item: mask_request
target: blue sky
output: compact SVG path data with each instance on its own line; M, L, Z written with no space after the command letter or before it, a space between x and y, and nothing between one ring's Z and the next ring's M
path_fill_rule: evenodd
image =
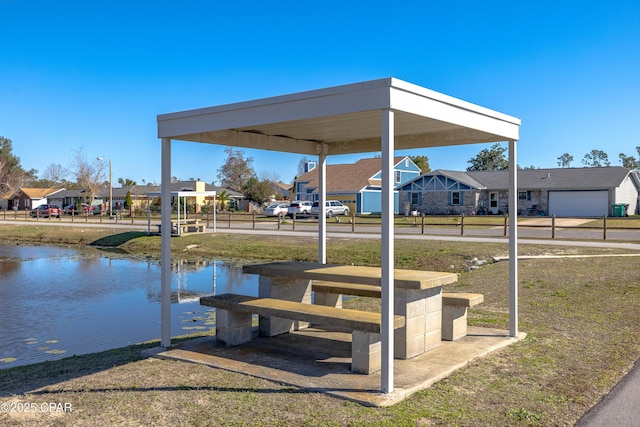
M613 165L619 165L618 153L635 155L640 141L640 1L589 2L581 1L451 1L330 1L316 2L286 1L116 1L107 2L0 0L0 135L10 138L24 168L43 172L51 162L68 167L75 151L82 147L87 157L100 156L113 159L113 177L160 182L160 143L156 136L156 115L386 77L395 77L523 119L518 152L520 166L557 167L557 157L566 152L574 156L573 166L581 166L581 160L592 148L605 151ZM223 146L173 142L172 176L213 181L225 157ZM246 149L259 176L276 176L289 183L294 177L301 156ZM467 161L489 144L419 150L398 153L429 156L431 168L466 170ZM329 157L329 164L356 161L354 156Z

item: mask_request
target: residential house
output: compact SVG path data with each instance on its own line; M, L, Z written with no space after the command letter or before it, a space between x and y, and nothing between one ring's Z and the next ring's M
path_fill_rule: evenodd
M8 191L3 194L0 195L0 210L5 210L9 209L9 200L14 193L13 191Z
M381 158L369 158L360 160L353 164L326 165L326 189L327 199L337 200L348 206L352 213L362 214L377 213L381 212ZM308 164L308 171L295 180L296 199L314 201L319 199L319 189L318 170L315 164ZM400 185L415 178L420 175L420 168L408 157L394 157L394 170L395 184ZM398 193L395 193L395 211L399 212L399 204Z
M287 184L282 182L276 182L272 183L273 193L274 191L273 198L276 200L290 200L290 195L292 188L291 184Z
M63 208L70 205L74 205L78 202L83 202L96 205L100 203L100 200L96 201L86 200L89 193L84 190L75 190L62 190L48 197L48 203L56 204Z
M147 210L148 203L159 206L159 195L161 192L161 186L154 186L150 185L140 186L136 185L131 187L117 188L112 188L113 202L114 209L120 209L123 207L127 192L131 194L133 206ZM229 199L228 204L235 208L239 199L245 198L242 194L225 188L216 186L198 180L196 181L178 181L170 183L170 188L171 192L177 192L196 191L200 192L209 191L216 191L216 198L221 192L226 191ZM203 205L214 204L210 197L204 196L196 196L189 202L194 205L194 208L198 213ZM109 196L109 189L105 188L99 193L100 197L107 201Z
M9 198L8 205L8 209L21 210L27 209L30 210L36 208L40 205L50 203L48 198L63 190L62 188L33 188L23 187L18 190Z
M554 215L562 217L599 217L612 214L612 204L627 204L627 214L637 214L639 208L640 178L637 172L621 167L607 167L591 168L563 168L518 170L518 214L523 215ZM398 187L400 194L400 202L404 213L414 210L427 214L502 214L508 212L508 171L460 171L434 170Z

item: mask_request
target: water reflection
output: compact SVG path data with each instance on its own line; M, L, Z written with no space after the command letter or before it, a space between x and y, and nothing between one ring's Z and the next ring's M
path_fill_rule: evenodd
M129 259L113 253L42 246L0 246L0 339L5 344L0 351L0 368L104 350L156 338L160 332L160 269L157 261ZM257 295L257 276L242 274L241 265L219 261L192 262L178 261L172 267L172 335L180 335L198 328L202 330L214 327L207 315L207 308L199 305L198 298L203 295L228 292Z

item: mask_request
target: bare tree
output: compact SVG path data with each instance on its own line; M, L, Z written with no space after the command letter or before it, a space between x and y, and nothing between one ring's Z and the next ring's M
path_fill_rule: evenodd
M65 180L69 173L69 172L66 168L59 164L51 163L44 171L42 175L41 180L49 187L54 187L62 184Z
M0 195L8 191L16 191L19 187L21 182L20 178L22 174L18 168L12 167L10 165L9 159L3 156L0 156Z
M299 177L305 173L307 172L307 164L310 160L305 156L300 159L300 160L297 167L297 175L295 176Z
M236 150L232 147L227 147L225 150L227 157L223 166L218 171L218 175L217 176L220 182L220 186L236 191L241 191L250 178L255 178L256 175L252 165L253 161L253 157L244 157L244 152L241 150Z
M75 152L71 162L70 170L75 177L79 187L83 189L88 193L86 199L92 202L106 177L105 168L106 163L99 160L97 158L91 161L86 158L83 146Z
M0 136L0 193L4 193L8 191L16 191L25 181L27 177L23 168L21 167L19 158L12 153L12 142L10 139Z

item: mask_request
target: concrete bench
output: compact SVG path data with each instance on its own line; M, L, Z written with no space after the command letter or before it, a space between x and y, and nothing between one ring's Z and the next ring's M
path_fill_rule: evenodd
M484 298L482 294L470 293L443 293L442 328L442 340L449 341L454 341L467 335L467 314L468 308L479 304L483 302Z
M447 341L453 341L458 339L467 335L467 309L483 302L483 295L474 293L458 293L442 292L442 332L441 339ZM325 281L312 281L312 289L315 293L314 300L316 304L327 305L338 307L342 307L342 294L366 297L381 298L381 290L379 286Z
M360 373L369 374L379 371L381 367L381 317L379 313L375 313L344 309L269 298L259 298L233 294L223 294L200 297L200 304L216 308L216 340L227 346L236 346L250 341L252 337L252 315L272 316L348 330L352 332L352 371ZM394 316L394 329L403 327L405 323L404 316Z

